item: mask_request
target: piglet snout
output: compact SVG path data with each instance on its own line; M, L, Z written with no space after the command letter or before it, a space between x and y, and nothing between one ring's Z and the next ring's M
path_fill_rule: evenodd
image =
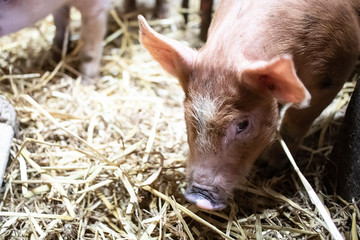
M220 210L226 208L227 194L223 194L219 193L222 191L215 191L212 189L207 188L209 187L199 186L196 184L192 184L187 187L187 189L185 195L186 198L189 202L194 203L200 208L208 210Z

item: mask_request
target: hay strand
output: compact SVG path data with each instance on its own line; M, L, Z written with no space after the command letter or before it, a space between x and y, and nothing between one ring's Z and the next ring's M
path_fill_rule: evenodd
M277 137L282 147L295 171L299 177L309 196L312 202L316 207L324 220L327 226L328 231L330 232L334 239L338 240L342 240L344 239L335 225L322 202L321 202L319 198L310 184L300 170L288 148L282 138L278 130L277 132Z
M208 227L219 234L220 235L225 239L234 239L225 234L217 228L203 219L198 216L189 210L185 207L179 204L167 196L152 188L148 186L142 186L143 189L148 191L157 196L168 202L175 207L180 210L187 215L196 221Z

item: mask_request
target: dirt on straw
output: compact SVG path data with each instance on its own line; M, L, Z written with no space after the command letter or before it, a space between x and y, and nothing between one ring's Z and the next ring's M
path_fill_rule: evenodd
M16 109L19 127L18 137L14 139L11 154L12 161L7 170L4 189L0 194L0 239L9 239L331 239L326 225L309 199L297 176L291 171L270 179L264 179L255 169L246 186L239 186L228 208L222 211L212 212L201 210L190 204L182 197L186 187L185 176L185 162L188 151L182 105L183 94L177 80L165 73L138 42L137 22L129 14L125 20L115 7L109 15L109 29L102 60L101 77L94 86L81 85L82 76L76 71L77 50L71 52L61 62L54 62L49 52L54 31L51 16L27 29L0 39L0 94L6 96ZM354 203L349 203L334 194L327 194L322 183L323 167L332 145L355 83L347 83L332 104L313 126L296 158L301 164L303 172L330 213L341 233L348 238L356 239L359 232L359 210ZM149 21L155 29L192 47L198 48L203 44L197 38L199 31L198 5L193 0L189 22L185 27L178 5L173 6L171 19ZM75 10L72 14L72 43L78 39L80 24L79 15ZM145 12L148 19L151 13Z

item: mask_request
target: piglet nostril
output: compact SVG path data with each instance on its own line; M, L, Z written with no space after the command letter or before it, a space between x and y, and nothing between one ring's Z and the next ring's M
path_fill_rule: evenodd
M203 196L204 198L213 201L211 200L216 200L216 199L212 193L212 190L208 189L200 188L193 185L191 189L191 192L200 196Z
M186 199L190 202L194 203L200 208L208 210L218 210L222 209L226 207L225 201L227 200L216 196L218 195L216 194L215 194L208 190L193 186L191 186L187 188L185 195Z

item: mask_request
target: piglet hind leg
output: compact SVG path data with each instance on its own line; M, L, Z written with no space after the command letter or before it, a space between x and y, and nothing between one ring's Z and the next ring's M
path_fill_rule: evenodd
M9 102L7 102L1 95L0 98L0 188L1 188L5 172L8 162L12 139L14 135L16 126L16 114L14 109Z
M94 0L80 1L74 1L74 6L80 11L82 19L81 38L83 45L80 54L80 70L86 77L85 84L89 84L93 83L94 79L99 76L100 62L103 48L102 46L102 42L106 32L106 25L107 13L109 2L108 0L98 1Z

